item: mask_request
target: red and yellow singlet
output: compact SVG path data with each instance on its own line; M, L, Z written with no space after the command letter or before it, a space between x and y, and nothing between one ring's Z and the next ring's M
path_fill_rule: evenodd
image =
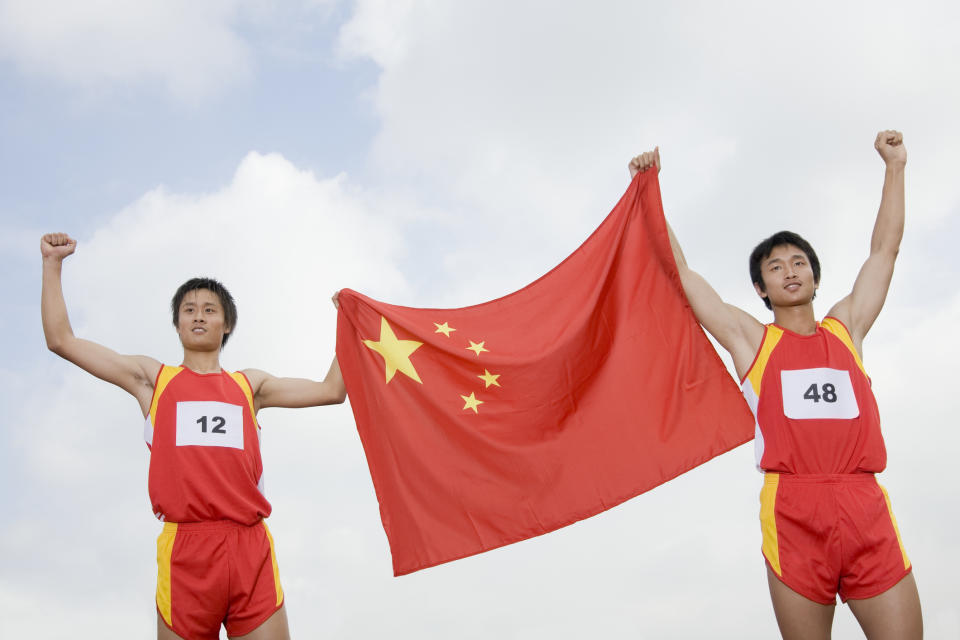
M886 464L886 452L880 429L879 413L870 382L845 326L838 320L828 317L818 324L816 332L808 336L800 335L775 325L768 325L756 357L741 384L744 395L756 419L756 457L758 468L770 472L800 474L841 474L882 471Z
M198 374L184 367L173 367L164 365L159 372L149 413L145 423L145 439L151 451L149 474L149 493L154 513L160 520L174 522L195 522L229 520L246 525L253 525L270 514L271 506L264 496L258 425L254 412L253 397L249 382L241 372L230 373Z

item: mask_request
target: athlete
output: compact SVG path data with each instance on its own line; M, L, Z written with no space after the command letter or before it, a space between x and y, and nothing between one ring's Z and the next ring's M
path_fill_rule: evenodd
M229 374L220 367L220 353L238 320L232 296L217 280L195 277L180 287L172 300L173 323L183 346L183 363L171 367L147 356L121 355L102 345L75 336L70 324L61 284L62 261L76 249L76 241L61 232L41 237L42 271L41 315L47 346L53 352L94 375L127 391L137 399L145 420L145 438L150 449L149 492L154 513L165 524L158 540L157 634L159 639L217 639L222 623L231 639L282 640L290 637L272 537L264 522L272 509L263 492L257 411L267 407L304 407L342 403L347 395L336 358L322 382L305 379L281 378L253 368Z
M869 640L922 638L922 617L917 587L885 493L873 476L885 468L886 456L875 399L861 361L863 339L878 316L887 294L904 227L904 174L907 153L899 131L881 131L874 144L886 166L882 195L868 254L850 293L834 305L822 321L816 321L812 304L820 281L820 263L811 246L797 234L782 231L761 242L750 255L750 274L757 294L774 314L773 324L765 325L741 309L725 303L703 277L689 268L671 227L667 229L684 292L699 322L731 355L745 395L757 421L757 465L766 474L761 496L762 545L771 597L780 632L786 640L830 638L837 594L848 604ZM635 156L629 164L631 174L660 167L659 149Z

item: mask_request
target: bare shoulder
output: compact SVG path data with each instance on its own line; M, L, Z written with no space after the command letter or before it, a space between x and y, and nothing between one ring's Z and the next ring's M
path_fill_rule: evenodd
M831 317L840 321L849 328L851 324L850 312L851 304L850 300L851 296L847 295L832 306L828 312L826 317Z
M260 390L264 382L269 379L273 378L273 376L265 371L253 368L248 368L240 371L247 379L251 386L251 390L255 396Z

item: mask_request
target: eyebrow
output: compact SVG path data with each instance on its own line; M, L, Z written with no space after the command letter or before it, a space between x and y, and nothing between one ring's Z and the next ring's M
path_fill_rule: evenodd
M782 258L776 257L778 258L768 258L765 264L769 265L776 262L781 262L786 261ZM794 254L788 258L792 260L795 259L809 260L804 254Z

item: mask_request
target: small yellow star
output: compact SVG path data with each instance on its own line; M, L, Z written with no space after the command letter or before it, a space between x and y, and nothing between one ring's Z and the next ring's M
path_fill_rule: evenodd
M382 316L380 341L362 340L366 346L379 354L384 358L386 383L390 382L398 370L419 383L423 383L409 358L423 343L411 340L398 340L386 319Z
M482 404L485 402L476 398L473 391L469 396L465 396L461 395L461 398L465 401L464 410L468 409L472 409L476 415L478 412L478 405Z
M492 374L485 368L484 374L477 376L485 381L487 389L490 385L501 386L497 380L500 376L500 374Z
M441 333L445 335L445 336L449 338L452 331L456 331L456 329L448 326L448 322L444 322L442 325L438 323L434 323L437 328L435 333Z
M478 344L469 339L470 345L466 349L474 351L479 358L480 352L488 352L489 350L484 347L486 341L482 341Z

